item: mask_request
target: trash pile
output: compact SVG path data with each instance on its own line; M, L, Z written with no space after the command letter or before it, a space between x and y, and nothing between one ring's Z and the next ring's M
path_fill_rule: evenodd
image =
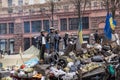
M39 49L35 48L37 47L31 46L30 48L25 51L24 51L22 55L18 54L14 55L6 55L5 58L1 59L0 74L0 80L14 80L12 79L18 80L22 80L20 79L26 80L30 80L34 78L35 79L39 79L44 76L36 70L35 67L38 63L39 65L39 60L37 56L38 56L39 52ZM7 61L9 62L7 66L7 62ZM5 62L6 64L4 64ZM11 61L8 61L9 60Z
M57 61L56 63L50 66L46 74L47 74L50 80L78 80L81 78L86 77L88 73L92 75L91 72L98 69L102 70L104 71L100 71L100 73L99 72L98 70L96 74L97 76L98 72L99 74L105 72L106 67L106 65L107 67L106 62L110 62L114 61L118 62L120 56L119 55L120 50L119 46L115 45L117 46L112 47L109 45L104 45L100 46L102 45L96 43L94 46L87 45L86 48L83 48L79 51L78 52L72 51L71 52L66 54L64 52L64 55L59 57L56 61Z
M112 62L119 62L120 60L120 46L114 46L114 47L110 45L101 45L96 43L96 44L92 46L90 45L86 45L86 47L82 48L78 51L72 50L70 52L70 50L68 47L64 53L65 54L60 55L60 53L52 52L54 53L49 56L45 57L48 58L45 60L51 62L47 64L47 67L45 67L43 66L44 69L41 69L42 64L39 64L39 59L35 58L33 58L23 64L19 66L16 65L8 68L9 74L11 76L7 76L1 79L2 80L6 80L4 79L10 80L14 79L19 80L19 79L28 80L35 80L33 79L40 80L45 80L45 78L51 80L79 80L83 78L89 77L94 75L94 76L98 74L106 73L105 70L106 72L107 63ZM111 66L107 69L110 69L112 74L115 72L112 70L112 66L110 65ZM73 44L70 44L71 47L73 47ZM67 50L68 49L68 52ZM65 53L66 52L68 53ZM102 76L103 78L103 75Z
M21 79L25 80L32 79L40 79L44 76L36 70L35 71L35 66L38 64L39 60L40 59L34 58L33 58L29 60L23 64L18 66L19 65L15 65L1 71L6 71L10 73L6 76L2 76L1 80L14 80L12 79L20 80L18 79L22 80ZM4 72L3 75L5 75Z
M18 78L25 79L41 79L42 78L42 74L35 70L35 66L38 64L39 60L40 59L34 58L32 59L28 60L30 61L24 62L26 63L20 66L21 67L14 66L12 69L11 73L11 77L14 79L20 79Z

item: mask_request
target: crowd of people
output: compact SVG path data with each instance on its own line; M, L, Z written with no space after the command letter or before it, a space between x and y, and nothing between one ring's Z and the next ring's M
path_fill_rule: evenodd
M61 35L60 37L59 30L58 29L54 29L54 27L50 27L50 32L46 34L47 33L43 30L41 30L40 35L37 39L39 40L37 40L39 45L40 51L40 61L43 62L44 60L44 53L46 52L50 54L53 52L59 52L60 50L60 43L62 40L64 44L63 44L62 48L65 49L67 48L65 47L67 47L69 43L75 43L76 39L76 38L72 33L69 37L69 34L66 32L63 37Z
M47 51L48 54L51 54L53 52L59 52L60 51L59 46L60 48L60 41L63 41L64 45L63 44L63 49L66 49L69 43L74 44L76 43L77 39L73 34L69 35L68 33L65 33L63 37L60 36L59 31L58 29L54 29L54 27L50 27L50 32L46 34L47 33L43 30L41 30L40 35L38 38L39 45L40 49L40 61L43 62L44 62L44 53ZM102 40L104 40L103 34L102 36L100 35L99 34L97 29L94 34L94 41L95 43L99 43L102 44L104 42L106 42ZM109 43L114 44L120 45L119 40L118 34L115 33L115 31L112 31L112 38Z
M101 43L99 44L105 43L103 44L108 43L112 43L110 44L115 43L116 45L120 45L120 42L118 33L114 30L112 30L112 35L111 40L107 39L105 35L103 34L100 35L97 29L94 34L94 39L95 43Z
M38 42L40 47L40 61L43 62L44 60L44 55L45 51L49 50L48 51L49 54L54 51L59 52L59 45L61 37L60 38L59 30L56 29L56 30L52 27L50 27L50 32L46 35L45 36L45 31L43 30L41 30L40 35L38 38Z

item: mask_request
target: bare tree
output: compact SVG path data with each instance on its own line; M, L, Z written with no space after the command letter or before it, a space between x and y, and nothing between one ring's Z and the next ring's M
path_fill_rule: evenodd
M55 25L54 24L54 14L56 3L54 0L46 0L47 2L48 7L49 5L49 10L51 13L51 26Z
M88 0L70 0L71 2L71 4L72 2L75 8L76 14L77 12L78 19L80 23L79 23L81 26L82 22L82 17L84 13L86 6L86 4L90 1Z
M78 28L80 28L79 24L80 25L82 25L82 17L84 13L87 2L87 1L90 2L87 0L70 0L71 2L72 3L73 3L75 10L75 11L77 14L77 15L79 22ZM79 35L76 46L76 50L80 50L80 46L82 43L78 40L80 39L80 35ZM80 80L81 80L81 79L80 78Z
M114 20L115 17L116 11L118 9L120 9L120 0L103 0L105 3L107 10L107 12L111 12Z
M50 0L50 8L52 19L52 20L51 24L52 22L51 26L53 26L54 17L53 19L54 12L55 4L53 0Z

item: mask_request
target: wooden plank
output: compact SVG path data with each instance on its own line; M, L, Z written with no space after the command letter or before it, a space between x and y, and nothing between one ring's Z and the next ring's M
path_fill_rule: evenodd
M94 70L83 75L82 78L84 78L96 75L102 73L106 72L105 71L105 69L103 68L98 68Z
M0 79L6 77L10 76L10 71L0 71Z

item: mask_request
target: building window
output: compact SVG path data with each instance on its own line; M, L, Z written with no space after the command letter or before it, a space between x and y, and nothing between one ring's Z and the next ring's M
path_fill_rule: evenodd
M49 31L49 25L50 27L49 23L49 20L43 20L43 28L45 31Z
M12 6L12 0L8 0L8 7Z
M23 5L23 0L18 0L18 5Z
M13 11L12 7L9 7L8 9L8 13L13 13Z
M2 0L0 0L0 7L2 7Z
M32 21L32 32L40 32L42 24L41 21Z
M20 7L18 10L19 13L22 13L23 11L24 10Z
M94 7L98 7L97 2L94 2L93 5Z
M27 50L30 46L30 38L24 38L24 50Z
M30 22L26 21L28 22L24 22L24 33L29 33L30 31Z
M33 44L36 48L40 49L40 47L38 39L39 36L35 36L33 37L32 38L32 46Z
M14 32L14 23L9 23L9 34L13 34Z
M36 48L37 47L36 38L37 37L32 37L32 46L33 44Z
M34 4L34 0L29 0L29 5L33 5Z
M101 8L101 9L105 8L104 2L101 2L101 6L100 4Z
M10 54L14 53L14 39L9 39L9 46Z
M86 43L89 43L89 35L84 35L83 37L83 41Z
M61 25L60 29L61 27L61 31L67 30L67 19L65 17L64 19L60 19L60 27Z
M78 28L79 23L79 19L77 18L69 18L69 30L77 30Z
M4 40L0 40L0 50L6 51L7 41L3 39Z
M7 24L5 23L1 23L0 26L0 34L7 34Z
M58 20L53 20L53 24L54 28L58 29ZM52 26L52 21L51 24Z
M79 24L79 19L77 18L69 18L69 30L78 30ZM84 29L88 29L89 27L89 18L87 17L83 17L82 20L82 28Z
M64 11L68 11L69 10L69 6L68 5L64 5L66 6L63 6Z
M89 29L89 18L87 17L83 17L82 20L82 28L85 29Z
M86 5L87 8L91 8L91 2L87 2Z
M41 7L40 10L40 12L45 12L47 10L43 7Z

